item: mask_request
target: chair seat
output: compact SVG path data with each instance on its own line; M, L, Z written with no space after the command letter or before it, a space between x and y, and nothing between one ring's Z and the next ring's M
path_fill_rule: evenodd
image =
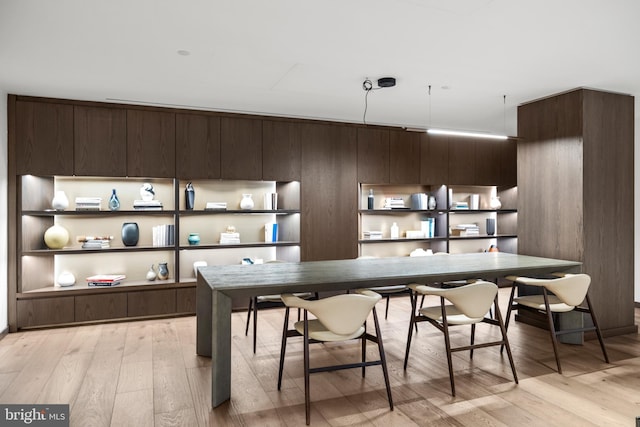
M535 309L545 311L544 295L530 295L514 298L514 302ZM553 312L568 312L573 310L575 306L571 306L564 303L557 297L553 295L548 296L550 310Z
M447 317L448 324L455 325L474 324L482 321L483 317L473 318L464 315L459 309L452 305L445 305L445 309ZM442 322L442 315L441 306L434 306L432 307L427 307L419 309L419 313L429 318L438 322Z
M389 286L384 286L368 288L369 289L377 293L385 294L390 293L397 293L406 291L409 288L405 285L391 285Z
M273 295L266 295L258 296L257 298L258 302L282 302L280 294L275 294ZM304 299L313 297L313 293L307 292L303 292L305 293L294 293L293 295Z
M362 326L353 333L349 335L342 335L334 333L329 330L317 319L312 319L308 321L309 333L309 338L320 341L328 342L337 341L345 341L361 337L365 331L364 325ZM299 321L294 324L294 328L302 335L304 335L304 321Z

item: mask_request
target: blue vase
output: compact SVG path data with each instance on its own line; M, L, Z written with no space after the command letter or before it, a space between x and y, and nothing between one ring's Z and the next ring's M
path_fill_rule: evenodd
M125 246L133 246L137 245L139 238L139 228L137 223L124 223L122 227L122 241Z
M115 211L120 209L120 202L115 189L112 189L112 194L109 200L108 204L109 208L111 211Z
M190 233L187 240L188 240L189 245L198 245L200 242L200 237L198 233Z

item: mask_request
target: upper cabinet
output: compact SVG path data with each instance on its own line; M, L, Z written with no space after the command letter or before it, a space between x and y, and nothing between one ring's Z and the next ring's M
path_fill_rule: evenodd
M183 179L217 179L221 178L220 145L220 118L212 115L188 114L176 114L176 177Z
M420 182L420 134L415 132L410 132L402 130L393 130L389 132L389 182L392 184L414 184Z
M449 182L449 147L447 138L436 135L430 135L425 132L419 133L420 147L420 158L421 162L420 175L420 184L433 184Z
M223 117L221 120L221 179L259 180L262 179L262 120L250 118L241 118Z
M126 115L125 110L118 108L110 108L79 106L73 106L74 130L73 135L74 157L74 174L85 176L118 176L123 177L127 175L127 150Z
M264 180L283 181L300 181L301 177L301 124L281 121L271 121L263 120L262 174Z
M390 177L389 169L390 159L390 139L389 130L385 129L371 128L357 128L357 178L359 182L385 184L389 183Z
M54 103L17 100L15 117L16 130L15 137L16 173L20 175L32 174L37 175L70 175L74 174L73 121L73 106Z
M127 114L127 175L143 177L175 177L175 113L165 112L146 110L138 110L128 109Z

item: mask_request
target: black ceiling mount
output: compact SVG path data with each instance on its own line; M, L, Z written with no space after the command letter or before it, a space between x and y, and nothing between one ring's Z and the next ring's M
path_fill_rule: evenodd
M380 88L394 87L396 84L396 79L392 77L385 77L378 79L377 83Z

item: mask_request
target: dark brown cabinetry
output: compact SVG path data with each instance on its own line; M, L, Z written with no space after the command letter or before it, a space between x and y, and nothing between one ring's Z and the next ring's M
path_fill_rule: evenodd
M249 118L239 118L223 117L221 120L221 176L223 179L252 180L258 180L262 179L262 120Z
M402 130L393 130L389 132L390 139L389 142L389 182L392 184L408 184L420 182L420 143L419 134L415 132L409 132Z
M390 143L389 130L385 129L369 128L357 128L357 178L359 182L377 183L384 184L389 183L390 176L389 171L390 160L389 151Z
M301 142L300 125L296 123L263 120L263 134L262 157L263 165L262 178L265 180L282 181L300 181L301 177Z
M445 137L428 135L427 132L419 134L420 148L420 160L421 165L420 172L420 178L419 182L423 184L431 184L441 182L449 182L449 151L448 142Z
M127 149L126 112L120 108L110 108L79 106L74 106L74 130L72 139L74 150L74 175L95 176L127 176Z
M630 333L638 330L634 322L634 166L634 100L632 96L585 89L580 89L525 104L518 108L518 133L522 140L518 142L518 187L519 213L518 219L519 253L578 261L583 262L583 271L591 276L590 296L605 336Z
M304 124L302 128L302 163L301 198L302 214L305 220L301 222L301 261L356 258L358 254L357 242L358 236L357 218L354 214L358 208L357 179L356 167L357 161L357 142L355 129L351 127L326 125Z
M186 114L177 113L176 118L176 177L183 179L219 179L221 175L220 154L220 118L212 115Z
M15 105L16 126L15 137L16 173L20 175L32 174L37 175L72 175L74 171L73 124L73 106L48 102L37 102L18 100Z
M127 114L127 175L142 177L175 177L175 114L167 112L128 109Z

